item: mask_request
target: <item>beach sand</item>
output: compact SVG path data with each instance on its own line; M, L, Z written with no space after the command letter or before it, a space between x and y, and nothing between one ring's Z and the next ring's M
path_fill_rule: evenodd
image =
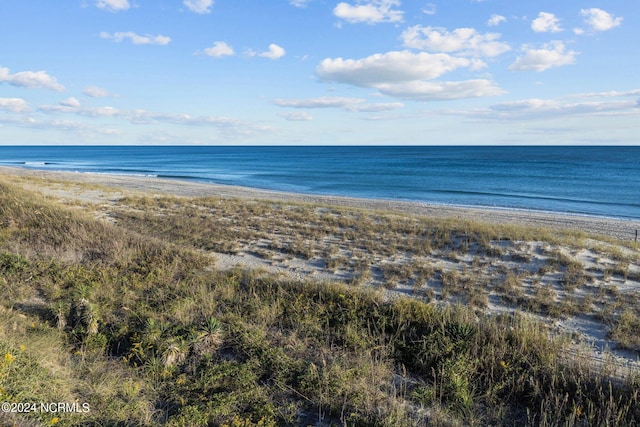
M406 201L370 199L290 193L227 185L165 179L149 177L43 171L6 167L0 167L0 172L17 177L35 177L48 180L57 180L100 185L118 191L127 191L150 194L166 194L189 197L211 196L255 200L286 201L399 212L441 218L454 218L501 224L513 224L565 230L575 230L612 237L622 240L633 241L640 226L640 221L522 210L448 206ZM70 197L74 198L91 197L87 194L69 193L65 194L58 192L60 198Z

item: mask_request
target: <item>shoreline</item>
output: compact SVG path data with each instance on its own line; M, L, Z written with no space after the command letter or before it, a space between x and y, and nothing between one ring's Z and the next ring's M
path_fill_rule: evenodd
M432 204L425 202L362 198L341 196L307 194L212 183L143 176L80 173L61 171L46 171L10 166L0 166L0 173L10 176L58 180L77 183L98 185L112 188L116 191L121 190L154 194L169 194L182 197L204 197L208 196L254 200L288 201L374 210L379 210L432 217L465 219L491 223L506 223L545 228L582 231L588 234L599 234L627 241L634 241L636 230L640 230L640 220L625 219L578 214L497 207L480 207Z
M515 207L492 205L480 205L431 202L417 199L412 199L358 196L359 195L346 195L291 191L290 190L264 187L255 187L209 181L188 176L136 173L95 172L83 171L51 170L35 169L27 167L27 162L23 166L9 165L0 165L0 172L3 168L47 174L70 174L70 176L100 176L125 179L130 178L169 181L175 181L189 184L217 186L236 189L247 192L251 191L280 194L286 199L298 196L313 198L351 199L365 202L370 201L385 203L412 204L425 207L463 209L476 209L484 211L498 211L534 213L574 217L580 217L628 222L635 222L640 223L640 217L610 216L602 214L574 211L559 211L521 207Z

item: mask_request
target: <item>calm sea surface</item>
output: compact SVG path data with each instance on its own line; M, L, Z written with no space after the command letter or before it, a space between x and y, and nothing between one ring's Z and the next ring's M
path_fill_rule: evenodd
M390 147L198 147L188 146L68 147L0 146L0 165L46 170L150 176L227 184L304 193L418 201L441 204L541 210L633 219L640 219L640 147Z

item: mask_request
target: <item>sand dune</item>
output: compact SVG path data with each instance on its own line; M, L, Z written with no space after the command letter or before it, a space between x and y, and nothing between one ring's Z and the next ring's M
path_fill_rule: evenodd
M494 249L502 253L497 257L478 249L454 255L441 250L416 258L404 252L391 255L369 254L367 262L374 274L367 280L369 285L382 289L390 296L411 295L447 303L458 301L468 303L473 297L463 291L449 296L444 290L444 275L453 272L459 281L470 283L473 288L484 282L488 287L474 294L484 301L480 306L490 313L524 311L523 306L542 298L536 293L551 289L550 299L566 310L570 304L585 304L584 312L551 316L532 314L549 326L551 333L573 333L577 345L586 346L587 350L576 350L576 354L586 351L595 362L625 370L640 369L635 352L616 350L616 343L607 337L608 325L601 320L604 309L593 309L600 305L615 304L638 294L640 286L637 278L640 274L637 252L610 242L607 238L633 241L640 222L615 219L529 211L431 205L423 203L298 194L214 184L141 177L38 171L4 167L0 172L23 187L64 203L93 205L97 215L112 220L129 207L119 202L124 196L165 195L190 197L211 196L237 201L263 200L285 204L289 202L316 205L364 209L368 212L409 214L423 217L452 218L488 223L523 225L561 231L576 230L593 237L593 247L574 247L564 244L554 246L542 241L492 242ZM329 241L306 241L301 244L315 247L315 253L308 260L273 249L284 237L265 228L260 241L240 238L230 254L224 251L212 252L216 260L215 267L222 270L240 266L251 269L260 268L270 273L296 279L351 281L356 273L348 264L329 269L325 254L331 245L338 247L335 253L344 259L354 258L354 250ZM428 266L437 273L417 288L415 278L400 279L391 287L387 285L384 271L403 265ZM579 264L586 283L573 290L567 290L563 281L563 267L552 267L552 258L560 254ZM620 262L597 246L614 246L628 258L626 269L632 277L627 278L615 273ZM510 272L519 278L515 289L501 283ZM294 233L295 223L288 232L284 221L279 226L285 227L283 233Z

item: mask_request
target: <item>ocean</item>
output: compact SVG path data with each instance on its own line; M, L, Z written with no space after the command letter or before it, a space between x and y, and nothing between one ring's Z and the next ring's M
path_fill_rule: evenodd
M301 193L412 201L439 204L533 210L640 220L640 147L613 147L471 146L372 146L220 147L186 146L0 146L0 165L45 170L84 173L147 176L233 185Z

